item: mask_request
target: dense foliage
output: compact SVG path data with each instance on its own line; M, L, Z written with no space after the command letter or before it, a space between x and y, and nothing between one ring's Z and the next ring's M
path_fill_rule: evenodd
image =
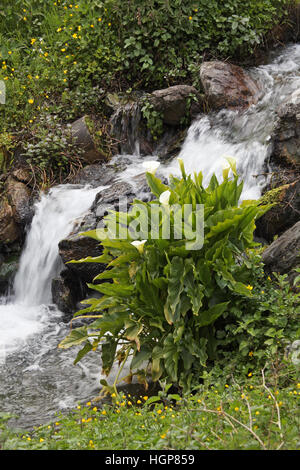
M150 202L135 201L129 213L113 213L105 218L106 224L115 216L123 239L111 239L109 230L98 230L85 234L100 240L104 249L102 257L76 261L106 263L108 268L94 279L101 283L89 286L101 294L101 298L87 300L88 308L80 312L81 316L85 313L91 315L102 313L92 324L73 330L60 346L65 348L84 343L84 348L79 354L76 362L92 349L100 347L104 372L109 374L115 358L123 365L131 355L131 373L146 383L149 370L154 381L162 379L186 389L197 384L208 362L216 359L218 338L225 338L230 315L244 314L243 309L238 310L242 299L252 300L252 285L255 262L247 251L254 246L253 239L255 220L266 212L270 206L262 206L256 201L239 202L243 186L232 162L233 178L229 177L229 168L224 171L222 184L213 176L207 189L202 186L203 173L187 176L181 161L182 179L171 177L169 188L151 173L147 173L147 180L156 199ZM198 234L197 215L199 205L203 205L204 231L203 247L194 245ZM130 228L139 218L140 242L135 242ZM214 325L219 318L226 320L221 334L216 335ZM192 208L187 221L183 209L187 204ZM170 223L171 228L168 240L165 236L165 226ZM182 240L177 238L178 230L183 226ZM153 225L159 220L157 233L153 233ZM230 331L227 345L233 339L234 333ZM161 218L153 218L161 212ZM141 207L146 211L141 216Z
M14 2L3 0L0 10L0 45L1 63L0 78L7 83L7 106L1 109L1 121L10 126L35 120L42 110L57 113L56 106L68 105L67 117L72 118L84 108L97 108L97 103L93 91L94 87L103 86L110 89L138 88L147 89L177 83L188 78L198 80L198 66L207 56L238 57L246 54L262 42L264 35L287 14L291 0L228 0L224 1L158 0L145 1L137 0L124 1L114 0L93 1L79 0L73 4L66 1L18 0ZM93 94L93 100L89 99L88 94Z

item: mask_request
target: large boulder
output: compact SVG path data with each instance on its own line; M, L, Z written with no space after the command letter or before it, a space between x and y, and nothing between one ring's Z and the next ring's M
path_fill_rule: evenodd
M292 284L297 275L294 269L300 266L300 220L291 228L269 246L264 252L262 257L265 265L266 272L271 273L275 272L281 274L287 274Z
M298 89L289 96L278 108L276 112L277 118L272 137L273 145L273 149L271 157L271 161L274 161L282 165L294 167L300 166L300 89Z
M202 98L198 91L193 86L185 85L176 85L168 88L154 91L150 96L149 100L155 110L160 112L164 123L170 126L180 126L185 118L188 118L189 120L201 111L201 106Z
M262 95L261 91L258 85L243 68L221 61L210 61L202 63L200 70L200 77L208 102L212 109L231 108L239 108L244 109L258 102Z

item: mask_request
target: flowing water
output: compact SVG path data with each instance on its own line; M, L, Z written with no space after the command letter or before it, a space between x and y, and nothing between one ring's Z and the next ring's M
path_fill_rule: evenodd
M11 412L19 415L18 426L28 427L50 420L56 411L70 408L78 401L87 399L99 392L100 366L97 354L89 356L87 360L73 366L75 351L62 351L56 347L69 331L69 327L63 320L63 316L51 302L51 281L61 270L57 244L71 232L77 219L83 216L91 206L96 194L104 188L90 188L67 185L54 188L36 204L35 213L27 238L16 277L12 294L0 300L0 411ZM300 88L300 44L287 47L273 58L269 64L250 70L251 75L260 82L263 93L259 103L243 112L225 110L200 117L192 123L179 156L183 159L187 172L203 171L206 183L214 172L220 176L227 156L236 158L239 173L245 182L242 199L258 198L267 181L265 176L270 152L270 138L275 120L275 109L294 91ZM144 172L143 161L156 159L152 156L140 158L138 141L135 146L137 155L126 155L127 168L119 174L119 179L132 182L133 177ZM178 163L176 159L160 166L158 174L162 176L177 175L179 170ZM118 156L112 161L118 163ZM136 127L133 123L132 128L134 132Z

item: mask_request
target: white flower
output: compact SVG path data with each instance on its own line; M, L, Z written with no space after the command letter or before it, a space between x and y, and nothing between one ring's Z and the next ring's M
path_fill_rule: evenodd
M168 190L164 192L160 195L159 202L164 205L168 205L169 204L169 200L171 195L171 192Z
M159 162L151 160L152 161L147 161L143 162L143 166L145 169L145 171L150 173L155 174L156 170L159 168L160 164Z
M140 253L141 254L142 254L144 250L144 246L147 241L148 240L144 240L140 241L136 240L136 241L131 242L132 245L137 248L137 249Z

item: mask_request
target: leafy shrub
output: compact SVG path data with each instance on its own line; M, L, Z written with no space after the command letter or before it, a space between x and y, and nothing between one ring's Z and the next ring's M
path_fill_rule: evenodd
M71 173L75 173L77 169L81 166L81 160L82 150L73 137L69 127L63 127L55 117L48 116L40 120L39 124L33 129L33 135L31 140L25 143L24 147L23 156L26 160L27 164L32 168L35 173L40 172L39 178L45 171L48 178L52 175L52 179L63 181Z
M85 343L84 347L77 356L75 364L90 350L100 347L104 372L108 375L116 358L122 366L131 355L131 374L146 383L149 370L153 381L163 380L187 389L197 382L208 362L215 360L217 343L215 336L214 323L221 318L225 319L241 299L252 299L252 263L245 251L254 246L253 239L255 220L266 212L270 206L261 206L257 201L245 201L239 205L243 184L239 180L234 164L230 162L233 178L229 177L230 168L224 170L222 184L213 176L207 189L202 186L203 174L194 174L194 180L186 174L181 161L182 179L171 177L169 188L151 173L147 173L148 183L156 199L150 202L135 201L129 213L112 213L105 218L107 225L115 216L123 239L109 238L108 230L87 232L86 235L100 240L104 250L102 256L73 262L87 262L106 263L108 268L94 279L101 284L88 285L103 296L99 299L91 299L85 302L89 307L78 314L92 316L102 313L93 323L76 329L61 343L60 347L65 348ZM128 229L140 216L141 206L148 215L146 223L139 221L143 227L140 234L144 241L136 243ZM195 230L197 226L198 205L204 205L204 239L202 248L192 244L198 239ZM162 213L158 234L149 236L151 214ZM163 233L166 220L171 223L170 238L166 240ZM187 222L181 209L188 204L192 209ZM177 232L184 223L183 238L178 240Z
M234 373L245 377L255 375L264 367L266 362L280 363L282 356L287 356L292 343L300 339L299 317L300 313L300 294L293 290L286 275L273 274L273 279L265 276L260 255L252 252L249 256L255 268L253 273L252 294L251 302L241 299L237 300L228 313L215 324L218 354L218 360L214 367L214 375L218 376L222 371L223 381Z

